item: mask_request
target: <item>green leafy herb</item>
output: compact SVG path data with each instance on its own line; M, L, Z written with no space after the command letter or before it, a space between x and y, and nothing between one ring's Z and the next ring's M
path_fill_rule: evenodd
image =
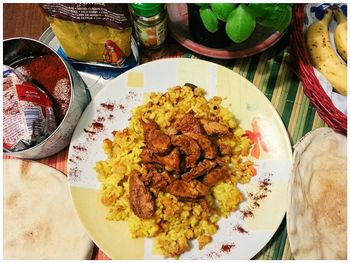
M264 19L260 22L259 22L262 26L267 27L272 27L276 29L277 31L282 32L287 28L290 23L292 16L292 7L288 4L276 4L267 10L267 12L264 16Z
M201 7L208 7L211 5L208 3L197 3L195 4Z
M249 38L255 29L256 25L256 20L254 16L249 12L246 6L241 4L237 8L233 10L227 19L226 27L225 27L227 35L228 35L230 39L236 43L240 43L244 41Z
M213 33L217 31L219 20L226 22L225 29L227 34L232 41L236 43L241 43L250 37L254 31L257 23L264 27L271 27L280 32L282 32L289 26L292 16L292 8L293 4L277 4L257 3L245 4L223 3L213 3L209 4L205 3L196 5L200 6L199 11L203 24L208 31Z
M219 19L225 22L226 22L228 16L232 11L235 7L235 4L229 3L211 3L210 6L212 10L217 17Z
M218 19L214 13L210 8L206 7L200 7L199 11L203 24L208 31L212 33L216 32L218 29Z
M253 3L252 4L248 4L247 7L250 13L256 17L263 17L267 12L267 11L271 5L271 4Z

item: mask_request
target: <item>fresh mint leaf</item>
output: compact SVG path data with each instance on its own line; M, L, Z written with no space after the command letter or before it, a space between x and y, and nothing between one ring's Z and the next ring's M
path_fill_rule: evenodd
M262 26L275 28L277 31L282 32L287 28L290 23L292 16L292 8L290 4L276 4L271 6L272 7L267 10L267 12L264 16L263 20L259 22Z
M256 21L255 16L250 13L245 5L241 4L237 7L237 8L232 11L227 19L226 28L225 26L226 32L227 34L232 41L236 43L240 43L244 41L249 38L255 29L256 23Z
M225 22L226 22L228 16L232 11L235 7L235 4L231 3L211 3L210 6L212 10L217 17L219 19Z
M199 14L200 12L201 21L202 19L203 24L208 31L212 33L216 32L218 29L218 20L216 16L212 10L210 8L206 7L200 7Z
M194 3L197 5L201 7L208 7L211 5L208 3Z
M256 17L262 17L267 13L267 9L268 9L270 4L252 3L247 5L247 9L248 9L250 13Z

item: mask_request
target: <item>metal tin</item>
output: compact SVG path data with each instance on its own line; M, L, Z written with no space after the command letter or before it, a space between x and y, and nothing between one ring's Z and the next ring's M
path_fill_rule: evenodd
M20 37L3 40L3 64L10 66L16 64L25 59L38 56L51 54L58 56L66 68L69 75L71 91L70 103L65 116L57 128L50 136L40 143L26 150L15 152L4 152L5 155L9 155L20 158L27 159L39 159L51 156L65 148L70 142L71 137L81 115L87 105L91 99L89 92L83 80L76 70L59 56L57 52L45 44L34 39Z

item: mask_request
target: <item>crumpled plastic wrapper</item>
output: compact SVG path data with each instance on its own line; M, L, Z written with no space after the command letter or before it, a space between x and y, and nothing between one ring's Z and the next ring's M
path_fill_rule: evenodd
M41 142L54 132L57 126L51 100L45 92L27 80L17 71L7 66L3 66L3 150L9 152L19 151L27 149Z

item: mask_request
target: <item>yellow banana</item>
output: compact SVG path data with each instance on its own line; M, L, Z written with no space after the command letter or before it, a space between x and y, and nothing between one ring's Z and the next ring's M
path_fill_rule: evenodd
M326 9L325 14L322 20L316 21L310 25L306 32L306 43L311 57L312 63L326 78L331 84L336 91L343 95L347 95L347 67L343 61L337 55L335 51L332 47L330 41L329 36L328 27L333 15L331 9Z
M337 51L346 62L347 60L347 20L340 8L337 8L333 10L333 12L336 17L338 25L337 26L334 33L334 39Z

